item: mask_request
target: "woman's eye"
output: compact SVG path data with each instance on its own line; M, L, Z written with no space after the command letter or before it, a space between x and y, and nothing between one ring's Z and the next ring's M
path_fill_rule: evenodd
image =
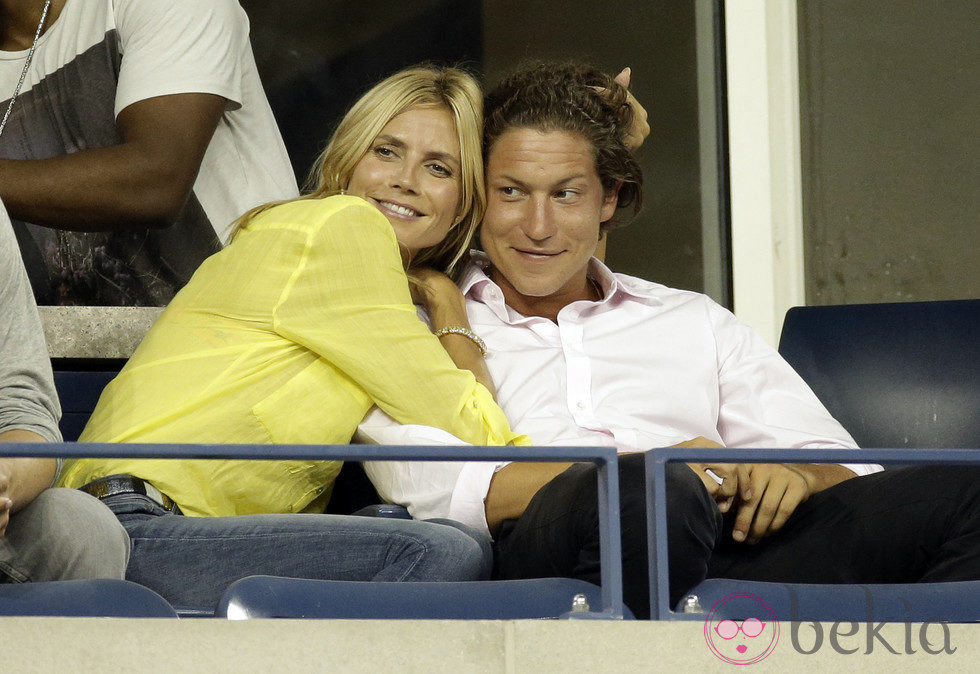
M440 164L430 164L429 166L431 171L439 176L448 177L452 177L452 171L448 168Z
M392 148L385 146L378 146L374 150L376 154L382 157L391 157L395 156L395 152Z
M520 194L518 189L514 187L508 186L500 188L500 193L507 197L516 197Z

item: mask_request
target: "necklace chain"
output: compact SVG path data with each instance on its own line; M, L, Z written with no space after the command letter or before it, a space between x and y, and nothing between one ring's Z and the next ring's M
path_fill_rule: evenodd
M21 74L0 125L0 136L2 134L10 115L15 102L19 94L25 80L37 46L52 0L46 0L38 25Z

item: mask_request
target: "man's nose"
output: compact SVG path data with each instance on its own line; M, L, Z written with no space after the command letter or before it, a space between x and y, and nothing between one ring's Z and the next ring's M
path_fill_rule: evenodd
M546 200L535 200L527 215L524 225L523 230L526 236L531 239L537 241L542 241L547 239L554 235L557 229L553 215Z

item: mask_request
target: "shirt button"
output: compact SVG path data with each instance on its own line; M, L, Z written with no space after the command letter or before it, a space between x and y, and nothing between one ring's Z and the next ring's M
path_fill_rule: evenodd
M578 402L576 405L577 408L581 410L584 410L586 406L585 403L582 402Z
M479 407L478 402L475 400L474 399L471 403L471 404L474 409L478 409Z

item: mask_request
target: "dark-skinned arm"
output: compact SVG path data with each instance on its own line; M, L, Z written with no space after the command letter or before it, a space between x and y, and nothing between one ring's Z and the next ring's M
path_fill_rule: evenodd
M153 97L129 105L117 116L117 127L123 140L121 145L85 150L72 154L38 160L0 160L0 197L12 217L48 227L81 231L101 231L138 226L165 227L173 223L189 196L206 150L226 105L226 99L212 94L189 93Z

